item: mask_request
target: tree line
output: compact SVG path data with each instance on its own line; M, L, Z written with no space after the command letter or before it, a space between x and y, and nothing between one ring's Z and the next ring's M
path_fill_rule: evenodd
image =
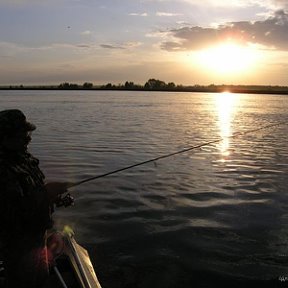
M168 91L191 92L219 92L228 91L232 93L252 93L271 94L275 93L280 94L288 94L288 87L286 86L244 85L224 85L226 84L218 85L213 84L207 85L195 85L191 86L177 85L173 82L169 82L167 83L158 79L150 78L144 85L136 84L130 81L127 81L123 84L119 84L117 85L110 83L103 85L98 86L94 86L93 83L86 82L82 85L75 84L71 83L63 83L58 86L58 89L83 89L106 90L127 90L150 91Z
M157 79L151 78L143 85L128 81L123 84L116 84L109 83L102 85L95 85L90 82L86 82L82 84L78 84L74 83L64 82L59 85L55 85L27 86L22 85L14 86L4 86L0 87L0 89L27 90L95 90L124 90L147 91L168 91L191 92L219 92L228 91L232 93L248 93L271 94L288 94L288 86L245 85L217 85L213 84L209 85L195 85L191 86L177 85L173 82L169 82L167 83L161 80Z
M177 87L174 82L165 83L164 81L152 78L147 81L144 85L136 84L135 83L130 81L126 81L124 84L120 84L116 85L111 83L106 83L108 84L98 86L94 86L93 83L87 82L86 82L82 85L66 82L62 83L57 87L60 89L90 89L117 90L175 90Z

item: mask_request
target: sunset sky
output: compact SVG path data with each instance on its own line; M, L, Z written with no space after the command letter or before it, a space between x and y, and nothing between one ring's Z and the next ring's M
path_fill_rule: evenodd
M234 84L281 85L288 86L288 0L282 0L118 0L0 0L0 85L24 84L59 84L63 82L105 84L109 82L116 84L129 80L143 85L150 77L185 85Z

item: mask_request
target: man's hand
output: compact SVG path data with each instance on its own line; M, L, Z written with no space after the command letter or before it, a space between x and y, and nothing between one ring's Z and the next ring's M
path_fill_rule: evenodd
M51 183L46 183L45 186L46 192L47 190L48 197L51 202L55 202L57 200L58 196L59 195L63 194L67 192L68 188L71 184L70 182L49 182Z

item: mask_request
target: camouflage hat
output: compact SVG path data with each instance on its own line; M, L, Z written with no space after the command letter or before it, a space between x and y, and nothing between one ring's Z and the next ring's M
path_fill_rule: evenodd
M0 134L4 135L7 134L13 134L14 132L23 131L32 131L36 129L36 127L34 124L27 122L26 118L22 111L21 111L17 109L8 109L10 110L6 110L0 111Z

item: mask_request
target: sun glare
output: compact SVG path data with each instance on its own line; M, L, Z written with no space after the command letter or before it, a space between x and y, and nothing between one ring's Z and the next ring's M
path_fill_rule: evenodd
M240 95L226 92L224 93L215 94L214 98L216 110L218 115L218 121L219 131L220 137L224 140L219 143L219 148L223 158L222 160L224 161L225 157L229 156L230 152L230 137L233 133L232 128L232 123L234 115L235 114L240 103Z
M209 70L215 73L225 75L241 73L249 72L257 62L258 55L256 50L251 47L245 47L232 42L228 42L211 47L201 51L197 54L197 58L198 64L204 68Z

